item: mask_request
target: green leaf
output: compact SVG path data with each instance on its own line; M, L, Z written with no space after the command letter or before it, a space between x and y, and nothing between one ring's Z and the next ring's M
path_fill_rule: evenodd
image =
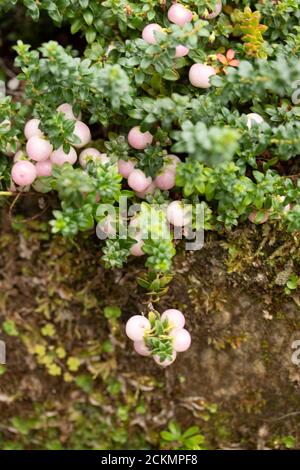
M166 69L163 74L163 77L165 80L174 81L178 80L180 77L180 76L176 70L172 69Z

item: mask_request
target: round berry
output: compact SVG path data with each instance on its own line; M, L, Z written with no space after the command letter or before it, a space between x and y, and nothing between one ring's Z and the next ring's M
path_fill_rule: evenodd
M265 211L261 219L259 218L258 217L259 214L262 214L255 210L249 214L248 219L251 222L257 224L261 224L266 223L269 219L269 211Z
M171 169L176 172L177 165L182 162L178 156L171 154L169 154L165 156L164 159L165 166L169 168L167 169Z
M136 162L135 162L132 160L125 161L125 160L120 159L118 162L118 170L121 175L125 178L127 179L133 170L134 170Z
M189 348L191 344L191 337L189 333L186 329L177 329L179 330L175 330L172 334L173 338L173 347L175 351L179 352L183 352L189 349Z
M104 240L108 238L114 238L116 235L116 222L115 217L109 214L104 219L99 222L98 223L96 227L96 233L99 239Z
M142 170L138 169L134 169L130 174L128 178L128 184L134 191L141 192L145 191L148 186L150 186L150 185L152 181L151 177L146 177L145 173Z
M52 162L49 160L44 160L46 161L41 161L36 163L36 169L37 177L48 177L52 175Z
M168 190L172 189L175 185L175 178L176 180L175 172L171 169L163 169L163 171L155 178L154 182L157 187L162 190Z
M142 248L144 244L144 242L142 238L142 233L137 227L135 231L134 229L133 231L132 226L131 224L130 231L130 236L136 240L136 242L135 244L131 246L130 251L131 255L138 257L142 256L145 254Z
M135 244L131 246L130 250L130 254L136 257L139 257L145 255L145 253L142 249L144 242L145 241L141 240L135 243Z
M106 153L102 153L100 156L100 160L101 164L104 164L102 165L109 163L110 161L110 160Z
M149 349L146 345L144 341L135 341L134 344L134 348L137 353L142 356L149 356L151 355L151 351Z
M154 356L154 361L159 365L163 367L166 367L172 364L175 360L177 355L176 351L173 351L172 354L172 359L166 359L162 361L161 360L158 354Z
M20 85L20 81L17 77L13 77L7 82L7 86L9 90L15 91L18 90L18 89Z
M76 121L75 125L74 134L79 138L80 142L81 143L73 144L75 148L81 148L88 144L91 140L91 133L89 128L86 124L81 121Z
M87 148L82 151L79 156L79 162L82 167L82 168L86 168L87 164L89 160L95 162L99 161L101 164L105 164L109 162L109 159L106 154L101 154L97 149L93 148Z
M214 68L208 65L196 63L196 64L192 65L189 72L189 79L191 84L196 87L206 89L211 87L210 83L209 78L214 75L216 74L216 72Z
M12 168L12 172L11 175L13 180L17 185L22 186L26 186L32 184L36 178L37 174L36 169L34 164L28 161L23 160L15 163Z
M185 318L183 314L179 310L175 309L169 309L165 311L164 311L162 315L161 316L161 320L163 321L167 320L171 327L175 329L181 329L184 327L185 323Z
M260 124L264 122L264 119L257 113L251 113L247 114L247 126L249 130L253 127L252 126L253 122L257 124Z
M218 0L218 2L216 6L214 11L208 14L205 18L206 19L213 19L215 18L221 13L222 9L222 0Z
M76 118L73 112L73 109L71 105L67 103L62 103L57 109L57 111L63 113L67 119L72 120L76 120Z
M142 341L144 337L146 331L151 329L151 326L149 320L145 317L141 315L134 315L127 321L125 329L126 331L126 335L133 341Z
M140 191L135 191L135 193L138 197L142 199L146 198L147 195L152 195L154 192L156 188L156 186L153 181L144 191L138 192Z
M168 205L167 210L167 219L169 222L171 224L178 227L181 227L188 224L190 219L189 215L186 211L183 204L179 201L173 201Z
M143 30L142 34L142 38L149 44L156 44L157 41L155 37L154 32L157 31L162 32L162 30L161 26L155 23L154 23L147 25Z
M62 146L57 149L57 150L53 151L50 157L51 162L56 165L61 166L65 163L69 163L72 165L76 162L77 158L77 154L74 148L70 146L69 152L65 153Z
M178 58L183 57L189 54L189 48L186 48L188 47L181 45L177 45L179 46L176 46L175 58Z
M168 11L168 17L169 21L176 24L180 26L184 26L187 23L191 22L193 17L193 13L182 5L178 3L176 3L172 5Z
M53 148L49 141L46 140L38 136L32 136L28 141L26 145L26 152L29 158L36 161L43 161L49 159L50 156L53 150Z
M128 142L134 149L141 150L145 149L148 145L151 145L153 138L152 134L148 131L144 133L140 131L140 128L141 127L137 126L133 128L129 131L128 138Z
M40 121L40 120L35 118L30 120L26 123L24 130L24 134L27 140L34 136L43 137L43 132L39 129Z

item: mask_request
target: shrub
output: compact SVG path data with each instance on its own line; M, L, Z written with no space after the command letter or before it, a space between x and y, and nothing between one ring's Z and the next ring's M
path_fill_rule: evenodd
M34 190L42 192L56 191L62 204L53 211L52 232L73 238L81 231L93 230L96 224L110 236L101 243L103 264L107 267L122 267L130 255L147 255L145 263L151 273L139 283L157 294L163 291L168 281L162 275L170 272L175 251L172 230L167 232L161 227L168 223L168 213L172 212L171 223L183 218L179 201L201 205L205 213L201 227L193 214L193 227L224 232L247 220L257 223L268 221L293 232L300 229L299 209L300 205L297 157L300 151L300 115L296 97L300 68L299 1L266 2L201 0L163 1L91 0L25 1L7 0L0 4L3 21L21 4L35 23L46 13L58 28L65 27L81 38L81 53L71 44L65 47L52 39L34 49L20 39L14 47L15 62L24 91L17 101L9 92L0 101L0 187L2 196L12 196L31 183ZM117 214L121 213L119 202L121 195L133 202L142 202L138 231L132 236L123 237L119 228L110 231L103 205L112 205ZM155 224L150 233L145 222L152 204L158 204L154 212L162 224ZM12 156L18 149L22 150L13 162ZM77 158L82 147L88 147L79 157L79 165ZM178 227L184 232L184 221ZM18 186L12 184L9 174ZM161 209L161 203L170 209Z

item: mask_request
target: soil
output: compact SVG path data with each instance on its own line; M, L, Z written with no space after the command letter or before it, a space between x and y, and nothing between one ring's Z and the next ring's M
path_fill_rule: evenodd
M0 376L0 444L5 448L19 445L24 448L93 447L139 448L164 446L159 434L173 419L184 429L196 424L204 436L206 448L247 449L299 447L300 395L300 368L292 363L292 342L300 338L299 295L285 291L285 284L291 273L298 270L299 239L282 233L267 225L257 227L250 224L224 237L208 234L202 251L187 253L182 249L175 261L174 276L167 294L161 298L156 307L161 312L167 308L180 308L185 314L193 342L190 351L180 354L172 367L162 370L151 359L137 357L124 333L125 322L131 315L147 311L147 293L137 285L136 278L144 272L142 260L131 262L122 270L107 271L101 266L99 240L84 234L74 242L51 236L47 223L48 213L30 221L31 214L38 211L35 203L22 201L10 221L8 207L4 207L1 219L0 253L0 333L7 346L6 372ZM39 361L34 348L42 343L50 352L61 346L66 350L67 356L79 358L81 365L77 372L70 371L64 358L55 360L62 370L61 376L52 376L46 366ZM103 435L92 437L89 428L93 420L111 426L117 437ZM116 320L104 318L103 309L110 304L122 308L122 316ZM14 322L18 332L16 336L9 336L2 323L9 320ZM45 336L42 330L49 323L55 327L55 335ZM78 383L78 377L85 377L88 389ZM29 220L24 222L16 214L23 212ZM72 374L71 381L65 380L66 373ZM103 348L109 338L110 350ZM117 383L120 390L113 391Z

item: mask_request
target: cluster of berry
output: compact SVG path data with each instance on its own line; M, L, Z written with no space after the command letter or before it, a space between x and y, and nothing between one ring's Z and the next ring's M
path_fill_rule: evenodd
M52 172L52 166L55 165L61 166L65 163L75 164L77 160L77 150L86 146L91 140L91 133L89 128L86 124L75 117L71 104L64 103L57 108L57 111L63 113L68 120L75 120L74 135L78 138L79 142L70 147L69 152L65 153L63 146L55 150L40 128L40 120L35 118L29 120L26 124L24 130L24 134L27 141L26 146L26 151L22 150L18 150L14 157L14 163L11 174L13 182L22 187L30 185L34 182L37 177L51 176ZM95 160L97 159L104 163L108 163L108 158L105 154L101 154L96 148L86 148L79 154L79 162L83 168L86 166L88 158Z
M216 70L211 66L206 64L196 63L191 66L189 73L189 80L192 85L198 88L209 88L210 86L209 78L216 74ZM194 16L192 12L182 5L178 3L174 3L168 11L168 17L169 21L179 26L183 26L186 24L191 22ZM148 44L157 44L156 31L164 35L164 30L159 24L151 23L145 27L142 33L142 37ZM180 44L176 47L175 54L175 58L183 57L189 54L189 48L184 45ZM219 0L214 11L206 16L205 19L212 19L216 17L221 13L222 7L222 2Z
M155 362L163 367L167 367L175 361L178 352L183 352L188 350L191 344L191 337L188 331L184 328L185 324L185 317L179 310L173 309L168 309L160 316L158 312L150 311L148 318L141 315L134 315L127 321L126 328L126 334L134 343L134 349L139 355L146 356L153 356Z

